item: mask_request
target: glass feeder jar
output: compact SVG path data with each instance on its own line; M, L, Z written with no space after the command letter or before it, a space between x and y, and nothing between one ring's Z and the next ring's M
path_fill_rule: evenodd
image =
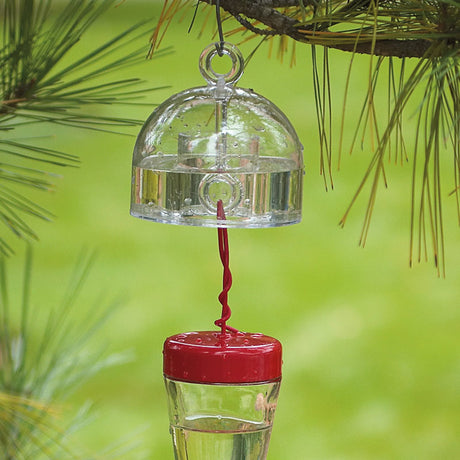
M223 75L215 71L212 64L214 59L220 59L215 43L206 48L200 56L199 68L208 86L192 88L174 95L161 104L150 116L139 133L133 153L132 174L131 214L136 217L164 223L210 227L237 227L250 228L273 227L297 223L301 218L303 167L302 146L293 127L284 114L273 103L249 89L238 88L234 86L242 74L244 62L240 50L228 43L223 43L222 54L231 60L231 69ZM223 202L226 220L217 220L216 213L218 200Z
M168 399L170 426L176 460L266 460L281 378L281 345L278 340L261 334L241 333L225 333L208 331L179 334L168 338L164 345L164 376Z

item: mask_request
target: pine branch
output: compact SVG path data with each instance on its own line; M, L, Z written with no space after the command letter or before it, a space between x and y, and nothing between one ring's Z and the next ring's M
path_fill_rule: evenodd
M76 323L73 317L73 311L82 309L79 298L93 260L92 256L84 255L78 263L63 300L54 308L47 306L39 312L32 311L32 252L29 246L26 256L23 273L22 296L15 301L10 298L10 285L7 278L7 262L0 254L0 450L6 460L15 460L21 458L46 459L76 459L81 457L69 443L69 436L88 414L88 408L84 407L70 424L63 423L61 409L64 398L94 375L105 368L126 362L130 357L126 353L107 355L102 349L94 349L94 338L117 306L111 303L102 308L99 300L88 309L86 317ZM42 314L49 315L46 324L38 336L33 336L30 329L32 317L37 322ZM13 318L10 314L12 310L20 313Z
M246 0L220 0L220 6L248 30L258 35L285 35L299 42L320 45L349 52L382 56L425 58L428 50L435 42L444 41L450 49L457 49L460 41L458 8L460 4L453 0L441 0L437 2L421 1L384 1L354 0L349 2L337 0L310 1ZM199 0L215 6L216 0ZM266 29L261 29L259 25L263 25Z
M28 215L47 220L52 216L36 204L27 199L28 189L53 190L55 174L46 173L43 168L78 167L78 158L72 155L40 146L36 139L18 139L17 129L32 124L50 123L61 126L123 134L126 128L139 124L141 120L95 115L92 110L94 106L140 103L141 96L157 88L147 88L139 78L110 78L123 68L130 67L145 61L145 49L133 46L145 35L143 23L135 24L106 42L62 67L63 58L71 58L70 54L81 38L100 16L115 4L117 0L86 1L70 2L57 17L50 16L51 0L4 0L1 5L3 34L0 38L0 149L0 189L10 197L0 201L0 224L19 238L34 239L39 238L27 222ZM14 250L7 242L3 230L0 234L0 253L10 253ZM11 188L12 184L23 189ZM158 57L169 51L165 49Z

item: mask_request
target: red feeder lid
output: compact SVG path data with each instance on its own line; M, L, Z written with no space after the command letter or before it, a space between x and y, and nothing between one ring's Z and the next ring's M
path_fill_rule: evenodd
M282 350L281 343L274 338L257 333L228 333L223 336L220 331L204 331L202 332L188 332L169 337L164 344L163 355L164 359L163 364L164 375L169 378L188 382L201 383L249 383L270 381L281 378Z

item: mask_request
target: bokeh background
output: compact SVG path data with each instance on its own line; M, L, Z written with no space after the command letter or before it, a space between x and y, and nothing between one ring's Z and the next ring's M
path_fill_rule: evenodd
M371 157L370 143L342 158L341 171L334 171L334 190L326 192L319 171L319 147L309 47L297 45L295 66L290 68L288 54L283 63L263 45L246 70L240 85L252 88L277 104L293 123L305 148L306 169L302 223L291 227L262 230L229 230L233 283L229 299L233 312L231 324L242 330L261 332L278 338L284 345L284 376L268 459L273 460L456 459L460 457L460 343L460 239L451 191L450 156L445 159L446 278L438 277L431 261L408 268L411 165L388 165L389 188L380 190L366 248L357 247L367 198L360 198L343 230L338 226ZM93 452L126 437L135 439L141 447L121 458L173 459L162 375L162 343L167 336L185 331L210 329L220 311L217 297L221 287L221 268L217 247L217 233L214 229L177 227L138 220L129 216L131 157L137 127L129 137L49 127L49 146L80 155L81 168L61 170L57 194L39 197L56 216L53 223L35 222L41 239L34 250L33 304L43 312L58 304L81 250L95 250L98 256L74 312L76 326L95 302L105 303L119 299L122 303L99 333L97 341L110 352L132 351L132 361L99 373L62 404L63 418L73 413L85 400L95 401L94 419L74 435L74 442ZM102 115L117 113L145 120L157 104L177 91L204 84L197 68L198 53L213 40L213 26L199 34L201 22L187 35L192 12L173 22L162 43L175 49L170 55L122 72L119 78L131 75L145 79L151 87L169 86L150 94L145 106L98 109ZM153 29L163 2L127 0L100 20L69 58L148 17ZM359 114L369 73L367 57L356 60L345 116L345 141L350 141ZM339 127L349 55L331 51L334 122ZM22 261L20 248L8 264L17 276L10 282L19 284ZM249 54L256 42L242 44L243 54ZM139 42L148 51L149 30Z

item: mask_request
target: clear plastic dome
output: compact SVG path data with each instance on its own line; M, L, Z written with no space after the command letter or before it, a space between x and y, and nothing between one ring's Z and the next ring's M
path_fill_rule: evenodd
M248 228L271 227L298 223L301 218L303 168L302 147L294 129L284 114L271 102L251 90L233 87L243 71L243 59L237 48L225 42L223 52L232 59L232 69L226 74L215 73L211 63L218 53L214 43L204 50L200 58L200 71L208 82L208 86L189 89L172 96L157 108L146 121L136 141L133 156L131 210L133 216L165 223L214 227L241 227ZM222 199L226 220L217 219L217 204Z

